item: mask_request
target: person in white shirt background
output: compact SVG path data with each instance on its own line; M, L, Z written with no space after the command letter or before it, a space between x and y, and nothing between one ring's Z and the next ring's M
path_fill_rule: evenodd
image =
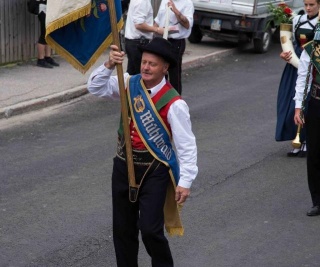
M171 44L166 40L160 37L155 37L150 43L144 46L140 45L139 49L142 53L141 74L131 76L127 73L123 74L129 103L135 102L129 105L131 117L129 126L130 130L133 155L135 179L140 184L137 202L133 203L128 200L129 189L127 165L125 158L122 132L118 131L118 150L114 161L112 179L113 221L113 237L118 267L133 266L138 267L137 259L139 247L138 235L140 229L142 240L151 259L153 267L158 266L173 267L173 259L167 239L164 234L164 224L169 234L183 235L183 229L180 218L174 226L166 224L170 218L174 217L172 211L179 217L178 206L185 202L190 193L190 186L198 174L197 159L197 149L195 137L192 131L189 109L186 103L164 78L170 65L174 66L176 62L171 50ZM124 57L124 52L120 52L117 46L112 45L109 58L104 64L93 71L88 80L88 89L90 93L99 97L119 99L119 92L118 77L111 75L116 64L122 64ZM156 149L150 149L150 138L146 138L141 132L145 130L151 135L152 130L165 124L172 139L162 143L163 147L171 146L171 141L174 145L176 157L172 165L159 159ZM138 119L142 117L140 108L152 113L154 109L161 118L162 123L157 123L149 117L146 121L152 122L152 126L139 125L134 114L139 114ZM166 214L165 203L172 203L176 207ZM172 178L172 172L178 166L178 183ZM132 96L138 89L138 94ZM161 102L162 106L156 106ZM171 93L170 98L166 97ZM175 232L178 228L180 232Z
M153 9L151 4L151 0L131 0L129 4L126 21L125 32L125 50L127 54L128 61L127 66L127 71L130 75L134 75L140 73L141 56L141 52L137 48L138 45L146 45L153 38L153 34L158 28L153 26Z
M170 29L168 37L168 41L172 44L173 49L173 53L176 57L177 63L176 67L169 69L169 80L172 85L177 91L181 96L182 92L181 74L182 70L182 58L185 51L186 43L185 39L190 36L193 23L194 6L192 0L162 0L157 14L154 20L154 26L159 28L156 33L163 35L166 24L166 10L169 6L169 25L168 25Z

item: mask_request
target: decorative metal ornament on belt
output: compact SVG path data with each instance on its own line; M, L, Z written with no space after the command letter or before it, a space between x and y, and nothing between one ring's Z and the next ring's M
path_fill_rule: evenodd
M304 123L305 100L306 101L309 84L310 74L311 73L312 61L317 43L314 39L312 49L310 56L310 61L308 67L304 91L303 96L300 113L300 118ZM293 148L297 148L297 149L301 147L300 136L301 127L300 123L298 126L297 133L295 139L292 140L292 144ZM320 31L320 25L318 22L315 32Z

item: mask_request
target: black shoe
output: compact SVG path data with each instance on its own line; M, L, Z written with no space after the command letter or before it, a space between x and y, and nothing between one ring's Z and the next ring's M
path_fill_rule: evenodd
M288 152L287 155L289 157L296 157L303 151L299 150L296 152L295 153L293 149L292 151Z
M320 206L314 206L307 212L307 216L316 216L320 215Z
M38 59L37 61L37 65L38 67L49 68L53 68L53 66L48 63L47 63L45 59Z
M51 65L54 66L59 66L59 64L55 61L54 60L52 57L45 57L45 61Z

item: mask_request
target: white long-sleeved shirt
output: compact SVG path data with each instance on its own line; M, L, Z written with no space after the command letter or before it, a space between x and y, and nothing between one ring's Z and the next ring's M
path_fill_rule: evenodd
M132 39L139 39L143 36L147 39L151 40L153 36L152 32L141 31L137 29L136 29L135 25L145 23L149 25L149 26L153 26L153 9L150 0L131 0L129 6L126 22L125 33L125 38Z
M198 172L197 161L197 149L195 137L192 131L191 121L190 119L189 108L184 100L180 99L172 103L168 111L167 120L171 127L172 137L175 148L180 169L180 175L179 186L186 188L190 188L192 183L196 177ZM99 97L116 99L120 99L120 96L117 76L111 76L113 70L109 69L102 65L93 71L88 80L87 86L90 93ZM147 90L152 90L150 94L151 98L156 95L166 82L164 77L161 82L156 86ZM124 82L129 78L129 73L124 73Z
M303 51L300 58L298 66L298 75L296 83L294 101L295 99L295 108L301 108L306 83L306 79L308 71L308 67L310 62L310 57L307 52L304 49ZM312 76L313 65L312 65L310 70L310 74L308 88L308 93L310 90L310 88L313 77Z
M174 3L176 7L181 13L184 16L188 19L190 25L189 29L184 28L178 21L177 17L176 16L173 11L169 10L169 26L175 26L178 28L178 32L173 33L168 35L169 38L178 39L184 39L189 37L191 33L192 25L193 27L193 22L194 6L192 1L190 0L174 0ZM166 7L168 3L168 0L162 0L159 8L158 13L154 20L159 26L160 27L165 27L166 17Z

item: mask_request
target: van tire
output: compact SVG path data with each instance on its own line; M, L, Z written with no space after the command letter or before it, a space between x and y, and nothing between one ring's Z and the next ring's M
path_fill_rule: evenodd
M199 26L197 25L193 25L190 36L188 38L189 42L192 43L200 43L202 39L203 35L201 31Z
M257 53L266 53L268 50L270 46L272 38L272 32L270 28L268 28L264 33L262 38L261 39L257 39L257 38L253 40L254 50Z

